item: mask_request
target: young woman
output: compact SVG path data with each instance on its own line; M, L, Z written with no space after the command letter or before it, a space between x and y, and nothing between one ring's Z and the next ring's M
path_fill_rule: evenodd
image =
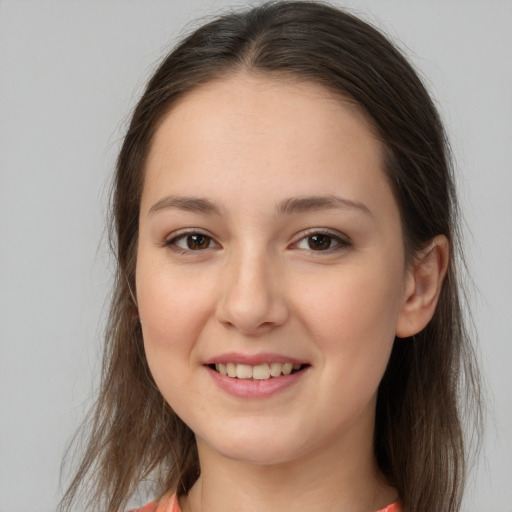
M457 206L446 138L439 117L425 88L402 54L378 31L354 16L317 2L274 2L215 19L186 38L161 64L136 107L118 161L113 198L113 212L118 272L108 331L101 393L92 417L92 430L83 461L62 505L62 511L84 501L109 512L121 511L141 481L152 480L156 499L143 511L176 512L281 511L458 511L466 472L461 409L468 404L478 419L478 378L463 321L457 270Z

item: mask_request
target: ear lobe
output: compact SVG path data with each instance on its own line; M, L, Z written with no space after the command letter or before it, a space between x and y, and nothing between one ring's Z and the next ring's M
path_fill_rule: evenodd
M450 254L448 239L443 235L437 235L429 244L427 248L418 255L408 272L404 294L403 304L398 317L396 328L396 337L409 337L421 331L428 323L434 314L448 266Z

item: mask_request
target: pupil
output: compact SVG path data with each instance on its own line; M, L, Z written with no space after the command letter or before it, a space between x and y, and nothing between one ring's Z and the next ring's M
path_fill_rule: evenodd
M316 235L309 237L308 242L309 247L314 250L324 249L328 249L330 246L331 241L331 237L327 235L318 234L320 235Z
M195 234L197 235L190 235L187 239L187 245L189 249L194 250L207 248L209 244L209 240L206 236L199 234Z

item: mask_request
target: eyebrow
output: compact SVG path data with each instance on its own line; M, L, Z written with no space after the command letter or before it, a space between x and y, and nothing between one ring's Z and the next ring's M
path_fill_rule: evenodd
M327 195L325 196L309 196L288 198L278 203L276 208L278 213L289 215L314 211L333 209L356 209L368 215L373 216L368 207L363 203L345 198L335 195ZM187 196L183 196L171 195L163 198L155 203L149 210L148 214L154 214L163 210L174 208L201 214L210 214L221 215L221 210L215 203L206 198Z
M368 215L372 216L370 209L363 203L345 198L335 195L327 195L325 196L310 196L290 198L280 202L277 207L278 212L286 214L303 213L303 212L333 209L356 209Z
M153 214L166 209L175 208L202 214L211 214L220 215L220 210L213 202L206 198L182 196L168 196L156 202L149 210L148 214Z

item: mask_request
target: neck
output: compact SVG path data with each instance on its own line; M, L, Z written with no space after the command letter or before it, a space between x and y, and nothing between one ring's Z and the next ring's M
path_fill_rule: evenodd
M353 512L374 512L394 501L397 495L395 490L387 484L386 480L379 470L375 461L372 442L366 443L357 442L345 443L334 442L326 449L319 449L292 461L266 465L258 465L232 460L221 455L198 439L198 447L202 474L187 496L180 499L183 512L244 512L293 510L299 512L314 510L318 512L349 510Z

